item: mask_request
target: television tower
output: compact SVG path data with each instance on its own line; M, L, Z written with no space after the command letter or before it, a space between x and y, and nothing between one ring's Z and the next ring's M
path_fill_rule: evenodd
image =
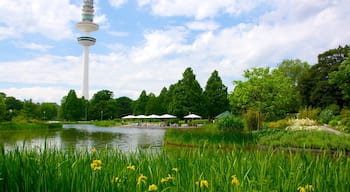
M78 37L78 43L84 47L83 52L83 80L82 91L82 95L87 101L89 98L89 46L93 46L95 44L96 40L94 37L90 37L90 32L98 31L99 27L97 24L93 23L94 11L93 0L84 0L83 4L82 13L82 21L77 23L76 26L79 30L85 33L85 35L80 37Z

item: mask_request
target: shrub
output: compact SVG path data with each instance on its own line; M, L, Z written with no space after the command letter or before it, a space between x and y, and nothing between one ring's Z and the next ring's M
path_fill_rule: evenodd
M239 117L233 115L230 115L223 117L219 119L218 120L216 123L219 130L225 132L242 132L244 128L244 120Z
M269 122L267 126L268 126L269 129L276 129L285 128L289 126L290 124L288 120L289 119L282 119L277 121L271 122Z
M319 109L321 108L317 108L307 107L306 108L299 110L298 117L298 119L307 119L305 118L310 119L317 120L319 114L321 110Z
M319 119L321 123L323 123L327 124L333 119L334 115L332 111L333 110L328 109L324 109L324 111L323 109L319 115Z
M260 112L250 109L244 114L244 117L248 130L258 130L263 128L263 123L265 118L263 114Z

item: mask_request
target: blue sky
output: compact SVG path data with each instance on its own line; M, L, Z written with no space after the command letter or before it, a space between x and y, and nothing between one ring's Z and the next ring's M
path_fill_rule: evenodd
M136 100L143 89L158 95L161 89L175 83L182 78L182 74L188 66L193 69L197 79L203 88L213 71L217 70L225 85L232 91L233 87L232 81L241 79L244 70L254 67L274 67L284 59L300 59L312 65L316 63L318 54L341 45L350 44L350 18L348 13L350 3L346 0L187 0L95 0L95 21L101 28L90 35L97 39L96 45L90 48L90 97L99 90L106 89L113 91L115 97L127 96ZM81 7L83 0L1 0L0 5L0 91L22 100L31 98L35 102L60 102L61 98L66 95L70 89L74 89L80 97L82 80L82 48L75 39L84 34L75 28L75 24L81 20Z

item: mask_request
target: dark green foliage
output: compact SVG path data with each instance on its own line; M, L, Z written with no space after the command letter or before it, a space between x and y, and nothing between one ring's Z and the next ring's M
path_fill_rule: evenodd
M211 75L207 82L204 93L205 98L207 102L207 107L208 119L212 119L217 115L229 109L229 101L227 97L228 96L227 91L227 87L223 84L221 79L217 71L215 70Z
M217 120L216 124L219 130L223 132L242 132L244 128L244 120L239 117L232 115L227 115L227 116L220 118Z
M319 115L319 120L321 123L328 124L334 117L334 116L333 112L329 109L325 109L321 111Z
M143 90L140 95L138 99L134 102L133 111L134 114L137 115L144 115L146 112L146 106L148 101L148 97L146 92L147 91Z
M116 117L122 117L126 115L132 114L132 103L133 103L132 99L131 99L127 97L121 97L116 99Z
M287 77L281 72L277 70L273 70L271 73L269 68L254 68L251 70L245 70L244 77L248 80L244 82L240 81L235 81L236 86L233 92L229 96L230 103L233 107L233 109L238 109L242 112L246 111L252 108L265 115L268 120L272 120L284 118L288 113L292 113L296 111L299 107L299 97L297 93L296 95L295 87L291 79Z
M70 90L67 96L64 97L61 102L61 110L62 110L61 114L63 119L66 120L71 121L75 121L83 119L85 110L85 103L83 99L78 99L74 90Z
M310 65L306 62L302 62L301 60L297 59L293 60L283 60L278 66L278 70L282 72L285 76L291 79L294 84L294 85L298 85L298 83L301 77L303 77L308 71L310 67Z
M37 103L33 103L31 99L29 100L25 100L23 105L22 114L25 118L30 119L40 119L38 118L42 115L39 114L39 109L40 105Z
M147 115L156 114L161 114L162 108L161 110L161 105L159 105L159 101L158 97L157 97L152 93L151 92L148 96L148 100L146 104L145 110L145 114Z
M170 101L169 92L167 88L165 86L161 91L158 97L158 108L159 106L158 111L159 109L158 113L154 113L157 114L163 114L168 113L168 106Z
M339 87L341 90L343 95L343 99L348 102L350 101L350 58L349 56L350 52L349 51L347 59L342 62L339 67L339 70L330 73L329 82L331 85L335 85Z
M39 109L39 114L43 117L40 119L45 120L53 120L57 119L58 111L59 106L55 103L41 103Z
M332 73L338 71L340 65L343 61L347 59L347 55L350 49L349 45L344 47L339 46L337 49L332 49L318 55L318 63L310 68L309 72L300 79L300 83L298 85L298 89L301 95L302 103L304 106L308 106L319 107L323 108L332 104L335 104L341 107L345 105L343 98L342 90L339 85L335 82L332 84L330 84L329 79Z
M306 107L303 109L299 110L298 117L299 119L303 119L308 118L308 119L317 120L318 118L318 116L321 110L319 109L321 108Z
M6 108L4 97L0 95L0 121L4 121L5 120Z
M263 114L258 111L253 109L249 109L243 116L247 127L249 131L255 130L259 130L263 128L263 124L264 120L265 119Z
M206 114L205 110L206 102L203 93L203 91L195 77L195 76L191 68L187 68L183 74L183 79L179 80L177 84L171 86L169 90L170 102L168 108L169 113L173 114L179 117L182 117L190 113L195 113L201 115L202 113Z
M108 90L103 90L94 94L93 98L90 100L89 107L89 119L95 120L99 120L114 119L114 118L116 114L116 101L113 97L113 92Z

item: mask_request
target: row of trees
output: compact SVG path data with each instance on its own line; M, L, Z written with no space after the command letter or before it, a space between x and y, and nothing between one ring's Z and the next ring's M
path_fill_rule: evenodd
M188 68L184 71L182 79L168 87L164 87L158 96L153 93L147 93L144 89L136 101L126 97L114 98L113 92L106 90L99 91L88 101L82 98L78 98L74 90L70 90L67 96L62 99L60 106L53 103L34 104L31 100L22 102L12 97L0 96L0 114L1 120L8 120L19 114L26 117L43 119L88 120L111 119L118 118L128 114L143 115L169 113L181 117L191 112L199 114L206 118L211 119L223 111L229 110L237 114L243 114L253 110L269 120L280 119L305 107L331 108L335 114L341 109L349 106L350 92L350 60L349 56L350 46L340 47L326 51L318 55L318 63L312 66L300 60L284 60L275 69L265 68L255 68L246 70L243 76L245 81L234 81L235 88L231 93L227 93L227 88L223 83L217 71L213 71L204 88L200 86L192 69Z
M0 121L9 121L13 119L13 118L17 118L18 120L23 119L31 119L50 120L57 119L59 110L59 106L55 103L33 103L32 100L27 100L23 101L19 100L14 97L10 96L6 96L6 94L2 93L0 93Z
M260 113L269 120L274 120L283 118L290 113L294 113L303 108L308 107L331 110L333 114L339 113L341 109L349 107L350 91L350 57L349 57L350 46L340 47L330 50L318 55L318 63L312 66L305 62L298 60L285 60L279 64L277 68L272 70L268 68L257 68L246 70L244 74L246 81L234 81L236 87L229 96L230 103L235 112L240 113L252 110Z
M208 80L204 92L196 79L192 69L188 67L183 74L183 78L168 88L164 87L158 96L153 93L148 93L144 90L142 91L138 99L134 101L127 97L113 98L113 92L106 90L100 91L93 95L92 99L89 101L77 97L75 91L71 90L62 100L61 107L61 111L63 119L72 120L87 119L91 120L96 119L111 119L121 117L125 115L132 114L137 115L144 114L148 115L153 114L159 114L170 113L182 118L189 113L197 113L208 118L212 118L216 115L224 111L229 109L229 103L227 95L227 87L223 83L217 71L213 72Z

